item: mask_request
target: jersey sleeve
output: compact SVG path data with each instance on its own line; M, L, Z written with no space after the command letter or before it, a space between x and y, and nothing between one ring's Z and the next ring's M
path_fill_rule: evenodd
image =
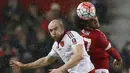
M48 55L49 56L55 57L59 57L58 53L54 50L55 46L54 48L55 44L56 43L54 43L51 50Z
M48 56L59 57L59 56L54 50L53 48L49 53Z
M69 41L70 44L72 48L73 47L78 44L84 44L83 38L76 32L75 31L71 31L71 33L70 31L68 35L70 39L70 43ZM71 37L70 38L70 36L71 36Z
M111 44L107 39L104 33L100 32L99 35L99 42L101 46L104 50L107 50L111 48Z

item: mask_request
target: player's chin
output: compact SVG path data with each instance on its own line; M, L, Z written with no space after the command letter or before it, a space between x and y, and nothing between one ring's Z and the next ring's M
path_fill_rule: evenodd
M53 39L56 40L57 40L57 37L56 36L52 36Z
M54 36L51 37L54 39L56 39L56 37Z

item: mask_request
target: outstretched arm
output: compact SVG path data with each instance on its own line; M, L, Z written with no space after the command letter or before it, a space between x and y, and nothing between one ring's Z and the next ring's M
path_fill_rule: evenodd
M25 64L22 63L18 61L11 60L10 63L11 66L14 67L19 66L17 67L28 69L37 68L45 66L50 64L56 60L57 59L51 56L45 56L47 57L43 57L31 63Z

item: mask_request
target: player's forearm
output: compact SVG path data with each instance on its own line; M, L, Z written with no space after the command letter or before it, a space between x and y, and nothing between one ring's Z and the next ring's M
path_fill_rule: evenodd
M62 70L67 70L77 65L83 58L80 54L80 56L78 55L73 55L69 61L59 68Z
M23 64L22 68L27 69L37 68L45 66L51 64L46 60L45 56L44 58L41 58L37 60L34 62L26 64Z
M122 60L121 56L120 55L116 49L112 47L111 48L107 50L107 53L113 57L114 58L118 60Z

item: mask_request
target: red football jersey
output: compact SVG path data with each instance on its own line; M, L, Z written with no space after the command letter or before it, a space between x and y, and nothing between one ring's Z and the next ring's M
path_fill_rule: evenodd
M81 35L84 39L86 50L87 50L89 55L90 55L91 60L93 63L96 69L108 69L109 67L109 62L108 64L109 60L109 54L105 51L108 50L110 47L111 49L111 44L110 43L107 39L103 33L104 32L99 31L101 30L95 29L85 29L87 30L82 30L81 33Z

